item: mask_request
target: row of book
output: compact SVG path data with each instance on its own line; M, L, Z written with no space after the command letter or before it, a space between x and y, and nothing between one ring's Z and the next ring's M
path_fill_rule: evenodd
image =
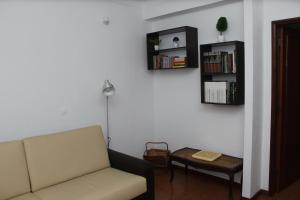
M175 68L179 68L186 67L186 57L173 56L161 55L156 55L154 56L153 57L153 68L156 69L162 69Z
M205 101L205 102L210 103L232 104L234 104L237 100L238 93L237 89L236 82L223 81L215 82L209 81L211 82L204 82L204 89L205 95L204 93Z
M235 53L233 52L215 51L217 52L204 52L203 54L204 58L203 64L204 62L204 72L207 73L236 73L236 66L235 57Z

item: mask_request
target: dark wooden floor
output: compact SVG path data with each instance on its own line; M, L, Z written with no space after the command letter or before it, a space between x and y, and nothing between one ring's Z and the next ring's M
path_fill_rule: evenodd
M196 172L190 171L186 177L184 170L175 168L175 174L174 179L172 183L169 182L169 175L167 171L163 170L156 170L155 175L155 184L156 200L228 200L228 186L227 181L207 175L198 173ZM238 200L241 199L241 189L240 185L236 184L234 186L234 200Z
M268 195L261 195L255 200L299 200L300 198L300 180L298 180L298 181L291 185L287 188L279 193L274 195L273 197L269 197Z
M185 175L184 170L175 168L175 175L174 179L172 183L169 182L169 173L165 170L155 170L155 182L156 200L228 200L228 186L227 181L207 175L198 173L197 172L189 171L188 175ZM271 197L267 195L263 194L259 196L255 200L300 200L300 180L288 188L280 193ZM241 200L241 186L238 184L234 184L234 200Z

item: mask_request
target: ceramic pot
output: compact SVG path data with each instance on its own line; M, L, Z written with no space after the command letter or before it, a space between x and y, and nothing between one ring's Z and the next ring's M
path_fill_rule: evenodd
M173 44L174 48L178 48L179 47L179 43L177 42L173 42Z
M225 39L224 35L218 35L218 42L224 42L225 40Z

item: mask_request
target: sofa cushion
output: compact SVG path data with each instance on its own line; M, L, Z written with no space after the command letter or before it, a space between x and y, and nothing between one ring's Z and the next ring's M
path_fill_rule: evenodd
M32 193L28 193L11 199L8 200L41 200Z
M30 192L30 186L28 173L26 165L26 162L24 148L22 141L14 141L12 142L6 142L0 143L0 200L8 199L9 198Z
M138 196L143 193L147 191L146 184L146 179L143 177L127 173L116 169L111 168L107 168L97 172L80 177L57 185L46 188L36 192L35 193L40 199L45 200L128 200Z
M106 146L100 126L92 126L94 127L89 127L50 135L40 136L29 138L24 140L25 149L29 173L31 181L32 191L36 191L43 188L69 180L110 166Z

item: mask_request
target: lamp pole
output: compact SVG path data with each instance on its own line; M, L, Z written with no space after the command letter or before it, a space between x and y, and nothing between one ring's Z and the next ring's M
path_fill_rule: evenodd
M110 147L110 143L111 139L109 132L109 109L108 104L109 96L106 96L106 114L107 128L107 147L109 148Z
M109 80L105 80L104 83L102 90L103 95L107 96L106 97L106 114L107 130L107 148L111 147L110 146L111 139L109 129L109 96L110 96L114 95L115 91L115 89L113 85L114 84L111 84Z

